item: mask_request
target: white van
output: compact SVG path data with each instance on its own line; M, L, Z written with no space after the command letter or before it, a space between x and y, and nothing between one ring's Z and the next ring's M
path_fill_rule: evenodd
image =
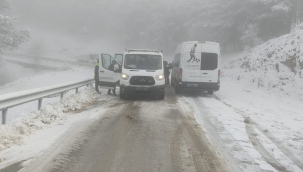
M173 68L171 79L171 83L174 88L176 93L179 93L183 90L193 90L206 91L210 94L213 94L214 91L218 91L220 88L220 57L221 59L220 50L220 46L218 43L210 42L202 42L194 41L192 42L185 42L179 45L176 51L174 60L172 64Z
M133 94L146 95L150 95L155 96L163 100L165 96L165 82L163 62L163 56L162 52L154 50L139 50L133 49L131 50L126 50L124 54L122 65L122 72L120 82L120 98L123 99L128 95Z

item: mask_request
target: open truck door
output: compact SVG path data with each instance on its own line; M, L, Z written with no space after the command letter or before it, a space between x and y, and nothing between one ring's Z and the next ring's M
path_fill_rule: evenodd
M121 61L123 61L123 54L121 58L121 56L114 56L119 58L117 59L108 54L101 54L101 56L99 58L99 79L98 84L101 88L110 89L114 89L118 82L119 83L121 72ZM114 68L116 69L113 71L109 69L109 66L113 63L111 62L116 61L117 63L118 68Z

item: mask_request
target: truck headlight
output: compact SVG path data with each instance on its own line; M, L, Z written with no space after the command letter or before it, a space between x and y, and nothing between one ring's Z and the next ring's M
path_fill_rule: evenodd
M157 78L155 79L159 80L163 80L164 79L164 75L162 74L155 77Z
M121 77L122 79L127 80L129 79L129 76L126 74L122 74Z

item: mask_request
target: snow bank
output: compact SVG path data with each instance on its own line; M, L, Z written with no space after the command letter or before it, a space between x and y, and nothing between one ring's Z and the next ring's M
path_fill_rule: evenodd
M79 92L79 94L75 94L63 99L59 102L51 104L46 105L41 111L37 111L30 113L27 117L20 121L14 123L10 125L4 125L0 127L0 151L10 147L16 144L23 144L23 140L24 136L29 135L33 133L38 130L48 127L52 124L57 124L62 125L66 119L66 113L72 111L80 110L82 108L86 105L93 102L97 98L95 92L92 88L89 88Z
M248 51L231 61L223 67L222 73L222 77L231 78L235 81L237 81L272 91L276 93L282 93L299 99L303 102L303 23L297 26L291 33L275 39L273 39Z

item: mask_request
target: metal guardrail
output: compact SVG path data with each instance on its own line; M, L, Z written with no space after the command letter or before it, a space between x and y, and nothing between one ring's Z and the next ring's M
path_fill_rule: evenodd
M60 94L61 99L63 98L64 94L64 92L74 89L76 89L76 95L78 92L78 88L80 87L87 86L95 82L95 80L94 79L91 79L82 81L75 82L72 82L64 84L60 84L58 85L45 87L19 92L2 95L0 97L0 111L2 111L2 124L6 124L6 120L8 109L19 105L38 100L38 110L40 110L42 105L42 99L46 97L58 94Z

